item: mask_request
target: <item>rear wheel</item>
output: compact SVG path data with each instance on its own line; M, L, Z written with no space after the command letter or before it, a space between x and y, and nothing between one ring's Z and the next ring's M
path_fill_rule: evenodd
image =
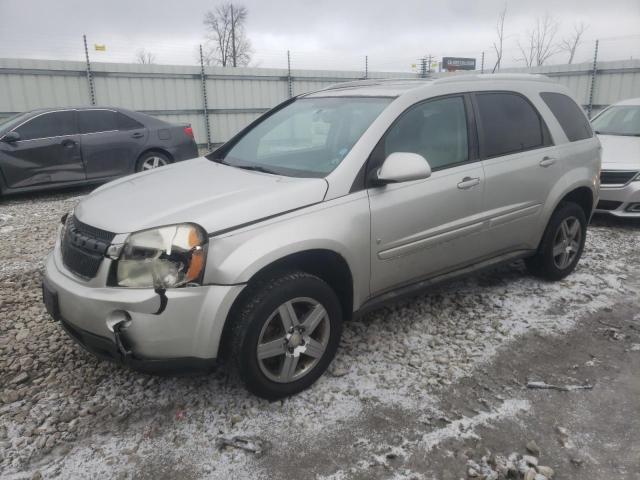
M225 339L228 348L227 359L249 391L261 397L273 399L295 394L308 387L319 378L329 365L336 352L342 330L342 315L340 303L334 291L320 278L303 272L291 272L278 275L249 287L242 303L230 320L230 333Z
M136 172L140 172L149 170L164 166L171 163L169 157L164 154L159 152L151 151L143 154L138 160L136 164Z
M570 274L575 268L582 254L586 237L587 222L584 212L580 206L571 202L560 204L553 214L548 224L536 255L526 260L528 270L535 275L551 280L559 280Z

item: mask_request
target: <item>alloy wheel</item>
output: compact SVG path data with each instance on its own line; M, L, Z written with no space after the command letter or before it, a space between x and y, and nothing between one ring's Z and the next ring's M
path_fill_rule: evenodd
M288 301L279 306L268 318L263 327L259 337L257 348L257 357L260 369L265 376L272 381L279 383L290 383L303 377L311 371L323 356L328 345L330 334L330 322L328 314L324 307L314 299L306 297L300 297Z
M572 216L563 220L557 229L553 244L553 258L555 266L559 269L563 270L570 266L578 254L580 248L582 237L582 230L580 222L577 218Z
M158 156L150 156L145 159L142 165L142 170L145 171L145 170L149 170L163 166L167 164L166 160Z

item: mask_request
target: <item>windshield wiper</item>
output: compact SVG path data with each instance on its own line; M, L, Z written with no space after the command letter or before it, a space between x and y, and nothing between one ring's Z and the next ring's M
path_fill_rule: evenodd
M233 165L226 163L224 164L229 165L233 167L247 170L260 172L270 174L277 174L277 173L271 170L265 168L261 166L253 165Z

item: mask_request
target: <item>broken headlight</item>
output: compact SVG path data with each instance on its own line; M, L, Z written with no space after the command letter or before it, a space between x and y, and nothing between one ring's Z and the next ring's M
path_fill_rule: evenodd
M146 230L129 235L123 247L115 266L115 284L120 287L141 288L169 288L201 283L205 263L207 236L202 228L194 224L185 223Z

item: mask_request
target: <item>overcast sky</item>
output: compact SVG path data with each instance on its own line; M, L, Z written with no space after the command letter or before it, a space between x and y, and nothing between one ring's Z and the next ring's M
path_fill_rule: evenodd
M480 61L481 51L486 51L488 65L494 61L491 46L495 38L495 22L505 0L328 0L246 0L238 2L250 10L246 29L254 51L253 66L281 67L286 65L286 49L292 50L292 68L362 68L365 54L369 56L370 69L408 71L421 55L475 57ZM204 40L205 32L202 20L205 12L217 3L211 0L0 0L0 57L13 57L83 59L82 34L87 33L93 61L134 61L136 49L145 48L155 54L157 63L195 63L197 45ZM505 61L506 65L517 65L517 38L522 40L536 17L548 13L560 24L557 40L569 33L575 23L582 21L589 25L575 61L591 61L595 38L608 38L601 45L602 59L640 58L640 0L512 0L507 2ZM565 54L557 54L550 63L564 63ZM93 50L95 43L106 45L106 53Z

